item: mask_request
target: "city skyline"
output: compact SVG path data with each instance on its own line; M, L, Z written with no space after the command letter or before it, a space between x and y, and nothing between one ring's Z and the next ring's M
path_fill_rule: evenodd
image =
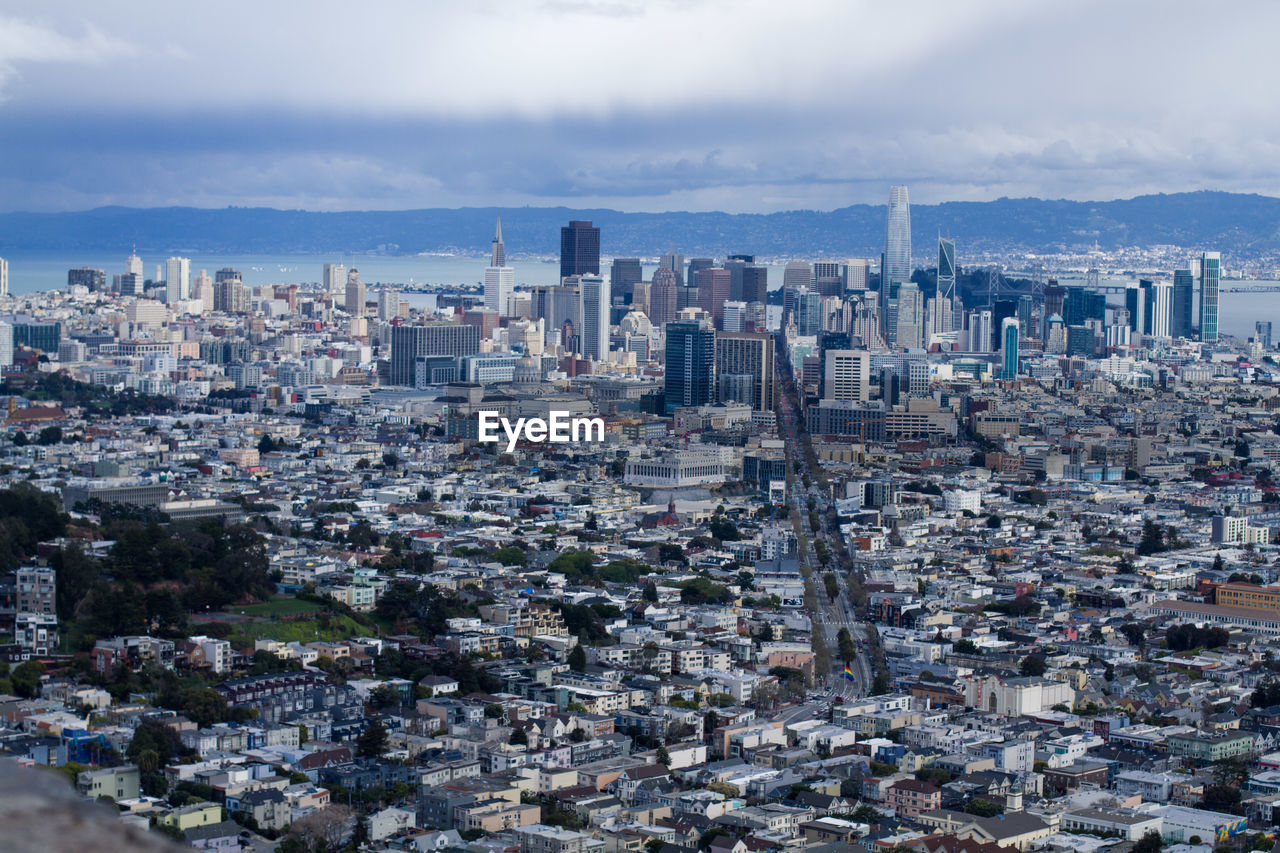
M825 209L880 199L885 184L910 183L918 202L1023 197L1100 199L1205 188L1280 194L1275 119L1255 83L1277 75L1265 35L1277 28L1280 8L1248 2L1212 10L1191 4L1074 4L1057 8L995 1L902 10L869 3L744 4L728 17L715 3L650 4L616 1L510 6L498 17L479 9L387 3L381 15L352 16L333 4L254 6L254 27L241 26L249 7L219 8L17 4L0 16L0 144L9 154L0 165L0 209L73 210L105 205L262 205L320 210L397 209L474 204L604 206L640 211ZM1148 49L1192 40L1209 63L1149 63ZM819 33L866 33L855 53L800 49ZM1190 103L1214 104L1212 123L1187 120ZM441 34L425 52L409 31ZM323 55L358 55L359 62L317 63ZM655 44L682 62L651 62ZM470 62L476 44L486 44L486 63ZM238 61L219 62L230 45Z

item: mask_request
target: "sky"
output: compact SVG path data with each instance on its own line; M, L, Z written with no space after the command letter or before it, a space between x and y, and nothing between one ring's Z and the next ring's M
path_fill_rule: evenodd
M1269 83L1280 78L1280 4L1263 0L1226 3L981 0L942 2L839 0L468 0L141 2L0 0L0 211L80 210L105 205L266 206L320 211L476 206L606 207L631 211L704 210L757 213L885 202L890 184L906 183L914 203L1027 196L1103 200L1147 193L1215 189L1280 195L1280 118Z

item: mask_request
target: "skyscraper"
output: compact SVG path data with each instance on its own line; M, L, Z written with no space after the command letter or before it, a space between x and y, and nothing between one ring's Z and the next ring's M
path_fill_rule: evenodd
M1272 321L1255 321L1255 337L1260 346L1265 350L1270 350L1272 345Z
M666 325L665 368L665 413L670 414L679 407L708 405L714 398L715 331L704 321L677 321Z
M346 273L344 263L324 263L323 268L323 289L327 293L337 296L343 293L346 281Z
M845 266L845 287L847 292L861 292L867 290L868 280L868 269L869 265L867 259L847 259Z
M601 362L607 359L609 343L609 330L610 282L598 275L582 275L579 284L579 308L578 313L581 318L580 341L580 351L583 356Z
M496 219L495 235L491 243L491 267L502 267L506 266L505 259L505 247L502 235L501 224L501 218L499 214Z
M214 311L214 283L212 278L208 275L206 270L201 269L194 279L192 297L201 302L203 311Z
M638 258L615 258L612 262L610 270L610 290L612 298L620 299L623 304L631 304L633 300L633 290L635 284L643 281L642 265Z
M822 320L822 296L803 285L797 289L795 296L794 318L797 329L797 334L801 336L817 336L823 327Z
M1008 380L1016 378L1018 374L1019 324L1016 317L1006 317L1002 322L1001 330L1002 352L1002 369L1000 378Z
M739 399L738 402L747 403L755 410L770 411L774 408L773 367L774 336L763 333L750 333L720 332L715 335L715 372L717 376L740 375L748 377L749 399Z
M76 286L82 286L93 292L106 290L106 278L105 271L101 269L82 267L68 270L67 282L68 288Z
M576 275L600 275L600 230L592 225L591 221L574 220L561 229L561 254L560 275L561 279Z
M8 262L5 258L0 258L0 297L9 295L9 267Z
M660 268L666 268L672 270L678 287L683 287L685 282L684 275L684 258L682 254L677 253L672 250L662 255L659 265Z
M677 319L678 292L679 288L675 271L669 267L661 266L654 272L650 291L648 315L652 324L657 327L662 327Z
M13 326L0 320L0 368L6 368L12 365L13 361L14 341L14 333Z
M171 305L179 301L189 300L190 296L190 258L171 257L166 261L165 290L165 302Z
M344 306L347 313L354 317L364 317L366 300L366 289L356 268L349 270L346 286Z
M484 307L496 311L500 315L505 315L511 295L514 291L514 268L507 266L490 266L485 269L484 290Z
M844 277L841 271L841 266L838 262L821 260L813 262L812 273L813 288L823 296L838 296L842 294L844 289Z
M698 270L696 280L699 296L699 306L710 314L716 328L723 328L723 304L730 297L731 275L729 270L717 267Z
M783 288L796 288L802 286L809 287L813 280L813 273L811 264L807 261L791 261L785 265L783 277Z
M682 282L683 288L690 289L696 288L697 284L697 272L702 269L712 268L715 264L713 258L703 258L690 258L687 265L687 273ZM697 304L697 299L692 299L691 304ZM683 305L680 307L687 307Z
M143 268L143 261L134 250L126 260L126 274L135 274L141 279L144 273Z
M866 401L870 400L870 353L866 350L840 349L827 349L822 354L823 368L822 399Z
M939 237L938 248L937 295L950 299L953 298L956 272L955 257L955 246L954 241Z
M505 248L502 236L500 215L496 220L495 234L491 244L491 264L485 269L484 288L484 306L501 316L506 314L510 298L514 290L514 269L505 264Z
M1193 322L1193 306L1194 278L1190 269L1174 270L1173 279L1171 334L1176 337L1190 338L1192 334Z
M905 349L916 349L922 346L924 326L924 299L918 285L912 282L905 282L900 285L897 296L896 339L897 345Z
M1147 295L1145 310L1145 334L1155 338L1170 338L1172 325L1173 291L1171 283L1165 281L1155 281L1146 289Z
M911 275L911 227L908 191L906 186L892 186L890 192L886 220L885 245L881 266L881 318L889 318L888 301L891 297L889 285L894 282L908 282Z
M1204 252L1201 257L1200 270L1200 340L1205 343L1217 343L1219 338L1218 329L1218 306L1220 269L1221 261L1219 252Z
M767 302L767 267L756 264L747 264L742 270L742 301L762 303Z

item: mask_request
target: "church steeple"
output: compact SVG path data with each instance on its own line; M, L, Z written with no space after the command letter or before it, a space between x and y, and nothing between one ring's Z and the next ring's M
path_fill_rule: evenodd
M498 215L494 237L492 243L491 267L501 267L505 266L505 250L502 236L501 221L500 215Z

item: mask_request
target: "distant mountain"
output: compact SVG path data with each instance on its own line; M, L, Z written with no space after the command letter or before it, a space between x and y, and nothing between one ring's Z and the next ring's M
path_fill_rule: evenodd
M130 244L151 253L305 254L368 253L410 255L422 252L487 253L496 215L501 214L508 254L555 255L559 250L559 228L570 219L592 219L602 230L602 250L607 256L654 255L672 247L688 256L749 252L767 256L877 256L883 244L885 206L856 205L828 212L794 211L762 215L676 212L657 214L563 208L476 208L326 213L262 208L201 209L181 207L142 209L108 207L79 213L0 213L0 253L117 251ZM1092 247L1095 241L1102 249L1163 244L1218 250L1243 258L1280 250L1280 198L1207 191L1098 202L1010 199L912 206L915 253L921 256L940 232L956 239L960 253L993 250L1051 251Z

